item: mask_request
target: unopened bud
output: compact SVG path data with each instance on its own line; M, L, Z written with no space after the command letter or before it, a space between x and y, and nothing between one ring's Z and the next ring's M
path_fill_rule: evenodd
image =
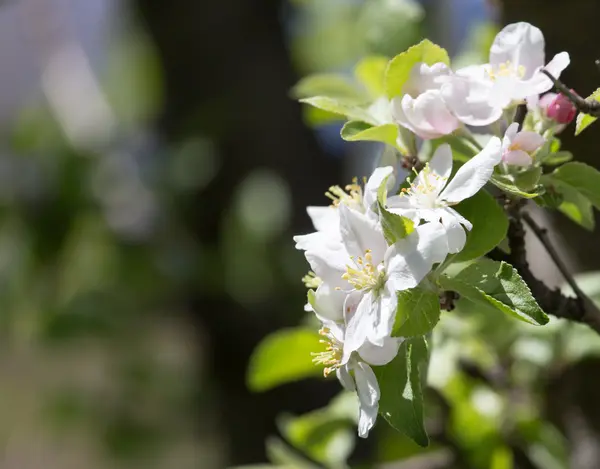
M545 112L547 117L555 121L560 124L568 124L576 117L577 109L575 106L565 95L561 94L547 93L540 101L540 105Z

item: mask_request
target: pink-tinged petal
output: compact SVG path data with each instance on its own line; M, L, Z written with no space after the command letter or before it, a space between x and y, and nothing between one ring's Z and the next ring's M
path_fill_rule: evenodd
M392 361L396 356L398 352L399 346L403 341L405 339L399 338L387 337L383 342L383 346L377 346L367 342L358 350L360 357L369 364L377 366L382 366Z
M370 430L374 425L377 417L378 409L378 404L380 397L380 389L375 374L368 364L359 361L353 366L357 392L360 404L358 428L359 437L366 438Z
M490 97L493 87L491 82L482 80L473 79L457 76L446 82L441 89L442 96L451 112L462 122L468 125L475 126L486 126L500 119L502 115L502 106L496 108L490 104Z
M515 137L512 142L513 145L526 152L531 153L535 151L544 144L545 140L541 135L535 132L527 131L520 131Z
M503 161L507 164L517 166L529 167L532 163L532 159L529 154L522 150L514 150L510 151L503 155Z
M398 97L393 98L391 102L392 117L398 125L404 127L414 133L415 133L415 129L409 120L404 109L412 109L412 98L408 95L404 95L402 98Z
M504 149L507 149L513 142L515 138L519 131L519 124L517 123L512 123L507 129L503 138L503 140L502 145Z
M429 139L438 138L444 134L435 129L428 120L427 116L431 114L431 110L427 108L436 106L435 101L441 101L440 91L436 90L430 90L421 94L415 99L408 95L405 95L400 102L401 112L398 108L397 97L393 104L393 115L397 122L419 136L424 139Z
M494 41L490 50L490 62L494 67L508 62L516 67L522 66L525 67L525 78L530 78L537 68L544 65L545 51L545 43L543 35L539 28L525 22L518 22L506 26L498 33Z
M472 196L480 190L489 180L493 173L494 167L502 160L502 145L500 139L496 137L492 137L484 149L461 167L440 195L442 199L450 203L457 203Z
M423 115L428 125L433 131L441 136L449 134L460 127L460 123L456 117L452 114L446 105L440 92L437 91L422 95L416 100L415 109Z

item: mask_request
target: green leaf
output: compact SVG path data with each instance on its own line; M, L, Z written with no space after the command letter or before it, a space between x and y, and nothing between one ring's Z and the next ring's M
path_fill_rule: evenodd
M368 56L359 61L354 70L354 73L358 81L365 86L372 98L377 98L385 94L385 84L384 86L385 72L389 61L387 57L381 56Z
M558 151L554 153L551 153L542 160L543 164L551 166L556 166L571 161L573 158L573 154L568 151Z
M518 173L514 177L515 184L518 189L527 192L531 191L536 189L540 180L542 173L542 168L538 166L539 167L532 167Z
M449 144L452 150L453 159L465 163L479 152L472 144L457 135L450 134L431 141L432 143L431 154L442 144L445 143Z
M414 225L413 221L403 216L389 212L386 208L387 194L387 183L389 176L381 183L377 193L377 200L380 217L380 221L386 241L390 245L394 244L397 240L405 238L414 231Z
M302 111L304 121L307 125L311 127L315 127L327 124L334 122L338 122L346 120L345 116L333 113L311 106L303 106Z
M463 201L455 207L458 212L473 224L472 230L467 233L467 240L465 246L462 251L458 253L454 259L455 262L461 262L478 258L486 254L500 244L507 234L508 226L508 219L504 211L492 196L485 190L480 190L476 195Z
M250 359L247 377L248 387L253 391L264 391L279 385L309 377L321 375L323 370L313 364L311 353L322 351L324 346L320 343L320 337L314 330L303 328L290 328L277 331L266 337L254 351Z
M597 118L583 113L579 113L576 120L576 126L575 135L578 135L590 125L597 120ZM592 99L596 101L600 102L600 88L599 88L586 99Z
M432 330L438 322L440 317L440 307L438 294L433 291L425 289L421 287L414 288L397 292L398 303L395 323L392 335L398 337L412 337L424 335Z
M322 96L334 99L340 99L355 100L358 102L366 102L369 98L354 82L342 76L333 74L314 74L301 79L291 90L291 95L296 99L309 98L317 96Z
M528 286L512 266L504 262L498 262L483 258L469 265L452 276L444 274L439 277L440 286L444 289L454 291L474 302L486 306L493 306L503 312L530 324L537 325L543 325L548 322L548 318L534 299Z
M423 397L421 387L420 364L425 365L428 359L427 343L423 337L416 337L403 342L395 359L387 365L373 368L377 377L381 393L379 404L379 412L393 428L405 434L422 447L428 446L429 439L425 430L423 420Z
M279 438L270 435L265 442L267 457L270 461L280 467L299 469L319 469L319 466L307 460L296 451L295 451Z
M377 123L364 107L360 106L355 103L338 99L335 99L323 96L317 96L313 97L300 99L299 102L311 105L322 110L347 117L350 120L359 120L376 126Z
M541 188L543 187L539 186L537 187L535 192L528 192L524 191L515 185L514 181L507 176L493 174L490 180L495 186L506 192L510 194L529 199L537 197L542 193Z
M410 73L412 69L416 64L421 62L430 65L440 62L450 65L450 60L447 51L441 47L426 39L420 43L411 47L406 51L396 56L389 62L385 75L385 85L386 93L389 98L402 95L404 87L410 77Z
M586 229L593 231L595 227L595 222L592 204L587 198L571 187L565 185L558 188L562 201L558 208L559 212L560 211L573 221Z
M565 185L573 189L589 200L597 209L600 209L600 172L591 166L578 162L571 162L563 165L556 169L550 176L552 180L559 183L559 192L561 186Z
M376 141L385 143L395 147L398 134L397 126L393 124L388 124L377 126L372 126L364 122L358 121L348 121L341 130L341 137L347 141Z

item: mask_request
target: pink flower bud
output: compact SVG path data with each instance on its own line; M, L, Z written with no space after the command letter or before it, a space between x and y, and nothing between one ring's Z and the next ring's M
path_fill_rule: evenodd
M574 119L577 113L577 109L571 101L567 97L562 94L559 94L552 97L545 98L549 95L544 96L540 101L540 105L545 109L546 116L560 124L568 124Z

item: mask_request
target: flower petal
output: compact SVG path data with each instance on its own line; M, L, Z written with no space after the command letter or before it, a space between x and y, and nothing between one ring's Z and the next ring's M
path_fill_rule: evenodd
M383 342L383 346L377 346L367 341L358 351L359 355L364 361L372 365L378 366L382 366L392 361L398 353L399 345L403 342L404 338L388 337Z
M336 370L336 375L338 379L344 388L348 391L355 391L355 386L354 381L351 376L348 369L348 365L343 365Z
M359 361L354 366L354 371L356 386L360 404L359 416L358 433L361 438L366 438L370 430L374 425L377 417L378 409L378 402L380 398L380 389L375 374L369 365Z
M450 145L446 144L442 144L437 148L428 164L431 172L434 178L429 178L429 183L435 187L435 191L438 195L446 184L451 173L453 165L452 156L452 151Z
M449 252L453 254L460 252L464 248L466 241L466 233L463 227L457 219L451 219L446 221L443 225L446 231Z
M520 131L515 137L513 141L513 145L515 145L526 152L531 153L535 151L544 144L545 140L541 135L535 132L529 131Z
M492 137L483 150L462 166L440 195L440 198L451 203L456 203L472 196L480 190L488 181L493 173L494 167L501 161L502 155L500 138Z
M342 321L344 318L344 305L347 295L348 294L340 289L336 289L339 285L333 285L327 282L323 282L317 289L315 292L315 303L314 307L315 311L319 316L335 321Z
M379 263L383 258L387 245L380 226L376 220L372 220L366 215L351 209L342 204L339 208L340 214L340 229L343 243L350 256L360 257L364 257L366 251L370 249L374 265Z
M490 97L493 89L493 85L489 80L466 78L462 76L457 76L447 81L441 89L442 96L448 107L455 116L462 122L468 125L477 126L486 126L500 119L502 114L503 106L492 106ZM475 72L479 73L485 69L480 68Z
M387 184L388 190L394 186L395 178L393 175L393 167L391 166L376 168L365 185L363 199L363 203L366 210L371 210L372 206L377 200L377 193L380 186L387 176L388 177Z
M503 149L507 149L511 145L519 131L519 124L515 122L510 125L507 129L504 135L502 143Z
M376 302L375 316L373 318L373 326L369 331L367 338L373 344L380 347L384 345L384 341L391 336L392 330L394 325L397 307L397 299L396 290L391 283L386 282L385 286L378 294Z
M497 66L510 62L510 65L517 67L521 66L525 67L525 78L531 77L537 68L544 65L545 47L544 37L540 29L526 22L520 22L509 24L498 33L494 41L490 50L490 64Z
M307 206L307 212L313 224L314 228L318 231L331 232L335 232L339 231L339 213L337 208L332 206Z
M352 353L356 351L366 342L368 333L373 327L373 321L374 297L371 291L363 295L361 292L353 292L349 297L347 301L356 304L354 313L348 316L345 334L344 347L342 359L343 364L348 363L351 357ZM348 303L345 307L346 310L355 308Z
M510 165L527 167L532 164L532 159L530 155L526 152L522 150L514 150L508 152L504 154L502 159L505 163Z

